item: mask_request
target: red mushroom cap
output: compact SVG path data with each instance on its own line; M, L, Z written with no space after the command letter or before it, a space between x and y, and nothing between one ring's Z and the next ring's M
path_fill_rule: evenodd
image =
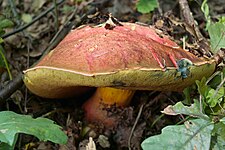
M88 87L112 87L137 90L158 90L163 91L167 90L172 91L179 91L192 84L198 79L200 79L204 76L208 77L214 72L216 64L214 60L207 60L204 58L199 58L179 47L176 43L172 41L160 31L152 27L139 25L132 23L121 23L123 26L116 26L112 29L108 29L103 26L94 26L96 27L87 26L81 27L71 31L59 45L47 55L35 66L25 71L24 72L24 81L28 88L34 93L40 96L52 98L69 97L75 94L72 90L77 90L77 86ZM191 60L192 64L188 69L191 73L187 78L183 79L179 71L177 61L184 59Z

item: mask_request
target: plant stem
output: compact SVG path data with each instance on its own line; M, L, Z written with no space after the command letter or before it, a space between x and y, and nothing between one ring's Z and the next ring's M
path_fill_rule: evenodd
M4 63L8 73L10 80L12 80L12 76L10 71L8 63L3 53L4 50L1 44L0 46L0 54L3 59Z

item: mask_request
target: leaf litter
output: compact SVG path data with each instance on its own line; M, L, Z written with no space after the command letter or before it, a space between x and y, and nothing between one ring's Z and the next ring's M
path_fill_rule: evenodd
M21 136L20 148L33 149L35 148L40 149L81 149L82 145L86 146L89 140L89 136L93 136L97 149L107 149L109 143L111 149L121 149L128 148L128 139L130 134L132 134L131 141L130 149L140 149L141 142L148 137L160 133L162 128L166 126L182 120L182 118L173 116L167 116L161 117L160 111L168 106L184 99L180 93L173 93L137 91L130 107L123 109L113 109L109 110L113 114L117 114L119 125L114 129L106 129L102 126L90 125L83 121L83 112L81 108L82 103L79 99L84 99L84 97L76 98L72 100L45 100L30 93L26 96L21 96L21 94L12 97L7 101L7 105L1 105L1 110L9 109L19 113L26 113L34 117L45 116L55 121L58 125L62 126L69 139L66 145L59 145L48 142L39 142L35 137L24 135ZM57 30L55 27L56 15L52 12L32 25L22 32L15 34L4 40L7 58L10 63L12 72L14 76L34 63L41 57ZM111 12L118 20L136 22L141 18L142 22L154 24L166 34L171 35L179 44L184 35L188 36L186 45L187 50L194 47L196 55L202 55L202 53L197 51L199 46L194 39L192 34L186 32L182 27L184 24L173 11L170 15L166 14L162 17L159 17L159 13L153 11L151 20L149 15L141 14L137 12L133 1L127 0L121 2L117 0L113 0L100 11L101 14ZM87 12L90 8L98 5L98 3L91 0L86 0L82 1L67 1L58 8L58 16L59 28L61 28L76 8L75 20L80 20L82 15ZM14 22L19 22L18 26L22 24L30 22L30 18L36 16L52 5L53 2L45 1L25 1L22 3L15 1L15 5L19 17L28 14L29 16L25 17L25 22L21 22L22 18L17 18L11 13L8 14ZM217 2L211 2L208 4L217 7L212 7L217 15L224 11L220 1ZM160 1L161 7L165 11L169 9L176 10L174 4L168 3ZM140 107L145 104L141 115L132 133L131 131L137 117ZM3 13L10 9L6 1L4 0L0 6ZM91 18L86 20L87 23L96 23L95 19ZM24 87L18 90L24 95L26 91ZM192 7L196 15L200 11L195 7ZM19 97L19 103L13 102ZM121 9L120 3L123 3L123 9ZM195 19L202 20L201 16ZM159 120L154 124L152 123L156 120ZM66 5L67 11L64 10ZM13 30L6 30L9 32ZM104 147L104 142L106 143ZM87 126L88 130L86 131Z

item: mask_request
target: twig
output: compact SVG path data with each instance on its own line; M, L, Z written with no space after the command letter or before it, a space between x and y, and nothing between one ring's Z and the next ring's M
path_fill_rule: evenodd
M139 111L134 124L131 130L128 140L128 149L131 150L131 140L132 136L137 124L142 112L144 104L143 103L140 107Z
M51 7L43 12L35 18L29 23L25 24L25 25L18 28L11 32L5 34L1 37L4 39L8 37L21 31L22 31L27 28L33 24L37 21L41 19L43 17L50 12L55 9L55 7L53 4ZM57 3L57 5L59 5L63 3L65 1L63 0L59 0Z
M29 68L30 64L30 52L31 40L29 37L29 42L27 44L27 55L28 53L27 60L27 68ZM24 104L24 112L28 113L27 112L27 95L28 91L26 87L25 91Z
M58 13L58 9L56 0L54 0L54 4L55 14L55 24L57 31L59 28L59 18L57 17L59 17Z
M217 87L212 97L213 98L215 98L221 88L224 84L225 82L225 77Z
M181 11L182 17L183 17L186 24L186 30L193 34L202 47L199 48L200 52L206 56L211 57L212 55L212 53L210 51L210 47L207 41L203 36L200 31L198 27L196 26L194 18L190 10L187 0L179 0L179 3Z
M5 86L4 87L4 88L0 90L0 102L3 102L11 96L17 89L23 85L22 76L22 74L19 74L18 76L11 81L9 81L9 83Z
M207 80L205 84L206 86L213 78L221 73L220 71L217 71L213 73Z
M158 117L157 117L151 125L151 129L163 116L164 118L165 114L162 114Z
M182 14L182 18L183 16L186 23L189 27L189 28L193 30L193 33L195 33L195 35L198 39L199 40L203 39L203 37L201 33L195 23L195 21L190 10L187 0L179 0L179 4L181 9Z

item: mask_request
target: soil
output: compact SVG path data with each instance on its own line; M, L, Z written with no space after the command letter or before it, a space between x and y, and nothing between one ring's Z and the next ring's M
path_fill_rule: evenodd
M68 143L64 145L55 144L50 142L41 142L36 138L29 135L21 134L17 143L16 149L33 150L37 149L46 150L77 150L75 149L83 150L88 142L89 136L93 137L98 150L105 149L128 149L139 150L141 142L148 137L161 133L161 129L168 125L173 125L184 120L182 116L172 116L162 115L161 111L167 106L185 99L183 93L173 92L141 91L136 92L130 106L125 108L119 108L113 107L108 110L112 115L117 116L118 125L113 128L106 128L102 125L89 123L84 120L84 113L81 107L85 100L93 94L92 92L83 96L76 97L69 99L45 99L37 96L28 91L24 85L21 86L17 88L16 92L6 99L0 105L0 110L10 110L22 114L27 114L33 117L45 117L53 120L59 125L63 127L63 131L68 135ZM133 22L141 22L145 24L153 25L172 37L179 45L184 35L188 37L187 43L189 43L188 49L192 49L192 52L199 56L205 55L203 53L196 50L194 44L194 36L184 29L184 20L181 15L178 1L170 0L159 0L159 8L147 14L142 14L137 11L136 6L137 1L129 0L122 0L124 1L114 0L109 1L103 0L96 1L90 0L77 1L65 1L55 9L45 15L27 28L11 35L4 39L4 43L5 55L10 65L10 69L15 79L21 72L29 67L39 60L52 43L53 38L69 21L73 23L74 29L80 25L91 24L98 24L104 22L107 18L109 12L120 21ZM50 8L55 3L47 0L34 2L30 0L22 1L14 0L14 7L10 7L7 0L0 1L0 14L3 14L12 20L15 24L14 28L18 28L30 22L30 17L34 18ZM201 0L189 1L190 8L201 32L205 38L209 38L208 34L204 30L206 22L204 15L201 11ZM210 14L212 19L216 21L216 18L225 14L225 0L209 0ZM1 89L10 81L4 68L1 77ZM11 33L13 29L7 29L5 33ZM195 90L191 95L195 97ZM89 16L83 17L86 13Z

